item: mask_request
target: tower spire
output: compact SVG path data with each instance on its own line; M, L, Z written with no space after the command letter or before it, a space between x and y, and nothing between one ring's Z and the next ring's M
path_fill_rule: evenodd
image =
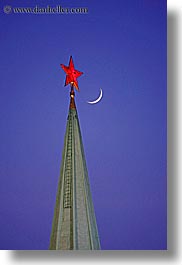
M75 99L74 101L75 94L73 84L71 84L70 98L70 109L76 109L76 108Z
M70 96L70 102L63 150L60 176L58 186L52 229L49 249L54 250L96 250L100 249L100 245L95 216L91 195L88 174L85 157L79 121L74 97L75 97L74 87L76 83L70 82L71 87Z

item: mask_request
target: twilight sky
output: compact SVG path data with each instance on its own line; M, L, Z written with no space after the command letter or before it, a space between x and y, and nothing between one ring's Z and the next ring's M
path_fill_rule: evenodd
M166 111L167 105L166 84L166 52L166 21L167 16L165 0L127 0L99 1L93 0L17 1L0 0L0 122L1 126L0 133L0 249L48 249L55 203L69 102L69 87L64 87L65 75L59 63L67 65L72 54L76 69L85 72L79 79L80 92L76 92L76 102L86 157L93 200L102 249L167 249L167 211L166 143ZM3 6L11 4L15 7L41 7L61 5L63 7L88 7L88 14L3 14ZM85 101L95 99L99 94L100 87L105 95L99 104L89 105Z

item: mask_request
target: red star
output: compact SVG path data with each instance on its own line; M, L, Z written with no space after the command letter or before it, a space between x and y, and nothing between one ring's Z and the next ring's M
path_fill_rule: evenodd
M66 65L60 64L60 65L65 72L66 74L65 86L69 84L69 83L71 84L79 91L78 83L77 78L83 74L83 72L81 72L75 69L74 66L72 56L70 56L69 66L64 66Z

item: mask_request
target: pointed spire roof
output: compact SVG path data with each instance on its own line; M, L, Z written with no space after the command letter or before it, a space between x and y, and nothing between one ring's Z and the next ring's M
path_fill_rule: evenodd
M95 215L92 200L87 169L80 127L75 101L75 94L73 84L71 84L70 99L69 111L66 128L62 158L60 175L56 199L50 244L50 250L89 250L100 249L100 245Z

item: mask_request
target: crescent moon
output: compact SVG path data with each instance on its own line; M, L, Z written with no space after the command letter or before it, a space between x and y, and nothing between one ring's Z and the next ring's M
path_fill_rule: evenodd
M103 95L102 89L100 87L100 95L99 96L96 100L92 101L87 101L87 103L92 104L96 104L97 103L102 99Z

